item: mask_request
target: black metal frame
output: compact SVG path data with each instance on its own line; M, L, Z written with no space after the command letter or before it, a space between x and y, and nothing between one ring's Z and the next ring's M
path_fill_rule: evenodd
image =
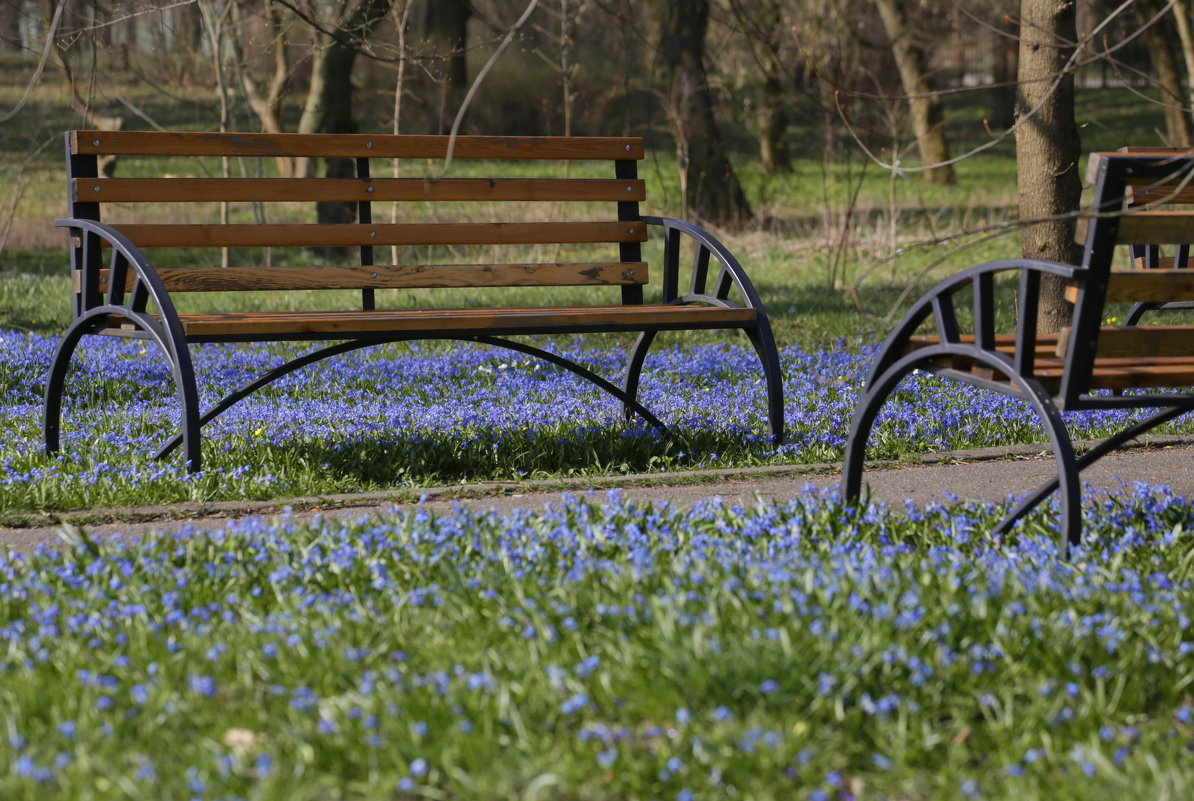
M83 335L98 334L153 340L167 358L178 393L182 420L181 429L154 456L161 459L182 445L185 463L192 473L202 469L200 428L247 396L295 370L324 359L372 345L426 339L459 339L501 347L536 357L574 373L619 400L627 421L636 414L658 430L667 427L636 398L644 359L657 333L664 330L743 329L760 359L768 391L768 432L775 443L783 442L783 392L777 346L758 295L738 260L711 234L689 223L668 218L639 216L637 202L618 202L618 218L664 228L663 303L679 305L696 304L756 310L754 319L746 323L690 323L571 325L526 325L499 330L470 328L410 333L342 332L328 335L308 334L187 337L167 290L146 255L116 229L100 221L98 204L80 202L71 195L72 217L54 223L69 230L73 239L71 265L80 281L75 297L75 319L54 354L47 383L43 425L46 453L59 451L64 382L71 358ZM342 340L290 360L232 392L202 412L189 347L197 342ZM507 335L610 332L639 332L619 387L572 360L528 344L503 338ZM696 247L689 293L678 295L681 236L694 240ZM67 134L68 186L73 192L72 177L95 176L97 157L72 155ZM641 305L644 297L641 284L622 288L623 305ZM620 244L621 262L642 261L639 242ZM111 253L106 290L101 291L102 243L108 244ZM636 161L615 161L618 178L635 178ZM721 265L711 293L706 289L710 258ZM368 222L372 214L368 202L357 203L358 222ZM373 290L362 290L362 310L374 309ZM368 179L368 159L356 159L357 177ZM362 265L373 264L372 248L364 246L360 253ZM730 291L737 288L744 303L730 301ZM133 276L132 288L126 293L129 273Z
M861 499L866 443L882 405L902 379L917 369L1020 398L1030 403L1045 425L1057 463L1057 474L1007 515L992 532L1002 535L1055 491L1061 493L1061 533L1067 546L1079 543L1081 535L1081 471L1131 439L1194 408L1194 388L1180 393L1096 394L1089 389L1119 222L1124 206L1127 177L1163 180L1180 168L1194 169L1194 160L1133 156L1102 157L1082 267L1027 259L992 262L967 269L939 283L915 304L887 339L870 370L851 425L843 470L843 496L853 503ZM1079 292L1058 392L1048 392L1034 372L1038 296L1041 275L1054 275L1077 283ZM1077 457L1060 411L1112 408L1162 408L1159 412L1104 440L1081 458ZM1020 273L1014 356L995 349L995 275L1010 272ZM972 289L974 322L973 341L963 341L954 295ZM931 319L939 344L913 350L911 337ZM990 378L972 372L971 365L989 368ZM952 368L948 357L957 357L967 369Z

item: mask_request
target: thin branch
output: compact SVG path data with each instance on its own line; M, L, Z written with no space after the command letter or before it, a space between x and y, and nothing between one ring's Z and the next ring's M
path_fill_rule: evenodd
M57 30L66 4L66 0L59 0L46 35L41 55L36 68L21 97L17 103L11 110L0 117L0 123L6 122L20 112L27 102L33 89L39 82L50 54L53 49Z
M450 131L446 158L441 175L446 175L451 166L455 143L461 123L466 112L480 86L489 72L508 47L517 32L527 20L538 5L540 0L530 0L520 17L508 31L500 44L480 71L470 87L459 108Z

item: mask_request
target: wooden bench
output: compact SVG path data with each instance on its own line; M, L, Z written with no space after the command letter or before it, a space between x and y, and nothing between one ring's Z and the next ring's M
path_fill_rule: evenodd
M1080 470L1137 436L1194 408L1194 325L1138 325L1141 310L1194 301L1194 270L1183 269L1187 244L1194 243L1194 212L1178 207L1194 203L1194 160L1189 151L1093 153L1088 177L1094 184L1093 209L1081 219L1085 248L1081 266L1023 259L993 262L973 267L944 280L919 300L889 336L870 371L849 432L843 476L844 496L854 502L861 496L865 446L879 410L901 379L917 369L1020 398L1032 405L1046 427L1057 462L1058 474L1010 512L993 531L1000 535L1060 487L1063 535L1067 544L1079 543L1081 528ZM1155 408L1159 411L1107 438L1080 457L1076 455L1060 410ZM1067 282L1067 297L1073 304L1072 325L1053 335L1038 334L1036 322L1041 275L1062 276ZM997 276L1008 273L1018 276L1014 333L997 334ZM1128 325L1106 325L1107 303L1138 303ZM1121 245L1131 246L1134 258L1124 259L1125 269L1113 269ZM971 310L973 323L963 332L963 310ZM1173 257L1160 256L1162 246L1178 246Z
M769 433L777 443L783 439L783 398L777 349L759 296L736 258L710 234L689 222L639 214L646 187L636 174L644 143L637 138L332 135L72 131L65 135L70 216L55 223L70 230L75 317L53 357L46 390L44 434L47 453L59 450L62 396L67 368L81 337L90 333L155 341L169 361L181 409L181 431L156 454L163 457L181 444L190 471L201 469L200 428L239 400L295 369L353 349L386 342L434 338L462 339L508 348L545 359L588 380L619 400L627 420L635 413L659 429L663 423L636 399L640 374L648 348L659 331L739 328L758 352L766 382ZM189 347L197 342L336 341L280 366L201 412ZM619 386L566 358L508 336L637 331ZM407 290L453 287L554 287L579 286L593 305L438 308ZM356 170L350 178L278 178L224 177L223 164L267 163L274 158L350 159ZM310 310L274 311L266 300L280 293L335 289L361 292L350 308L318 306L325 294L311 294ZM298 248L351 248L351 263L278 263L280 255ZM649 227L662 231L663 251L652 303L643 299L650 271L641 251ZM349 204L351 221L330 225L293 221L317 202ZM448 160L486 160L478 169L515 171L514 178L440 177ZM141 177L99 177L97 159L116 154ZM180 313L175 305L182 293L205 293L217 310ZM570 178L560 175L595 161L613 162L607 177ZM226 310L229 292L251 293L260 310ZM570 254L567 259L527 261L525 253L550 248ZM394 308L378 308L381 290L402 290ZM375 222L375 214L396 206L399 222ZM692 252L691 268L681 283L681 246ZM373 177L390 170L394 159L402 159L404 177ZM448 261L408 262L411 249ZM174 177L180 159L187 173L202 169L208 177ZM526 178L528 162L554 162ZM204 249L214 257L195 265L195 249ZM151 262L148 251L165 255Z

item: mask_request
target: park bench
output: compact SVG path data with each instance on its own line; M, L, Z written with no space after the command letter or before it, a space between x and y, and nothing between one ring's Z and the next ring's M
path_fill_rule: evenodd
M57 221L71 236L74 319L53 356L46 389L44 434L47 453L59 450L64 381L71 356L83 335L95 334L154 341L169 362L181 411L181 430L155 454L162 458L181 444L188 469L201 469L200 428L239 400L296 369L354 349L382 343L433 338L478 341L539 357L579 375L619 400L626 419L636 414L660 430L665 425L636 398L644 357L659 331L735 329L743 330L760 358L766 384L769 433L777 443L783 438L783 402L778 353L760 298L737 259L710 234L687 221L639 214L646 187L636 171L645 149L640 138L286 134L73 131L65 134L70 218ZM195 343L284 341L331 341L268 372L202 412L189 347ZM555 353L508 336L637 332L620 386ZM433 291L448 287L576 287L592 305L538 305L438 308ZM265 164L274 159L335 159L350 166L349 177L228 177L226 165ZM279 256L303 248L338 248L353 254L341 263L279 263ZM651 303L644 300L650 270L642 252L649 227L662 232L663 250ZM316 202L347 204L349 221L333 223L294 222L296 211L305 212ZM352 290L350 304L313 291L308 310L277 310L277 296L316 290ZM441 177L451 163L472 162L515 177ZM97 159L118 155L121 170L135 168L137 177L101 177ZM568 177L569 172L599 161L613 162L607 177ZM201 293L216 310L179 312L177 300ZM399 222L375 222L381 204L397 204ZM251 312L228 301L234 292L252 296ZM377 302L383 290L399 290L391 309ZM404 177L378 177L400 158ZM529 261L525 255L553 249L554 260ZM693 256L682 285L681 249ZM410 259L409 253L429 254L433 264ZM205 173L204 177L178 177L178 171ZM213 256L197 264L196 248Z
M1059 488L1064 542L1075 545L1081 537L1081 470L1128 441L1194 408L1194 324L1138 324L1143 311L1194 302L1194 270L1185 269L1186 246L1194 241L1194 160L1189 151L1135 150L1129 152L1092 154L1088 179L1094 186L1093 208L1078 221L1085 252L1080 266L1025 259L998 261L973 267L944 280L922 297L890 334L870 370L850 429L843 474L844 497L855 502L861 496L865 446L882 405L903 378L918 370L1020 398L1031 404L1045 425L1057 463L1057 475L1013 508L993 530L1001 535ZM1100 442L1078 458L1060 412L1061 410L1154 409L1158 410ZM1072 324L1053 335L1037 332L1038 294L1042 275L1061 276L1066 282L1066 297L1073 305ZM1135 303L1127 324L1110 325L1111 303ZM996 333L999 310L1015 305L1014 333ZM995 282L1003 273L1018 278L1006 287ZM1171 257L1161 255L1168 246L1177 246ZM1113 270L1119 257L1125 266Z

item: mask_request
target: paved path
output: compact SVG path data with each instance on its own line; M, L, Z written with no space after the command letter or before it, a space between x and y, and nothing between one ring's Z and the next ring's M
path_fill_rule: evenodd
M752 503L756 499L784 501L810 484L823 488L838 484L840 466L829 464L798 467L770 467L732 471L712 471L553 482L495 483L433 488L421 492L426 509L445 510L457 503L504 512L518 508L539 509L550 503L558 503L565 492L574 495L617 488L634 500L688 505L717 496L728 502ZM94 510L85 516L63 515L60 523L24 528L0 528L0 544L26 550L40 543L62 542L63 523L81 526L94 536L222 527L237 517L278 515L282 506L291 505L295 517L381 514L392 508L412 505L417 494L407 493L405 502L388 493L295 499L279 503L232 503L189 504L141 509ZM1024 446L933 455L926 464L867 471L873 499L895 505L910 499L919 504L948 500L947 492L968 499L1002 501L1010 494L1028 492L1055 474L1053 457L1039 447ZM1096 488L1114 490L1134 481L1168 486L1178 494L1194 498L1194 439L1187 437L1155 437L1146 439L1147 446L1111 454L1083 473L1083 480ZM129 522L90 524L97 517L125 519Z

